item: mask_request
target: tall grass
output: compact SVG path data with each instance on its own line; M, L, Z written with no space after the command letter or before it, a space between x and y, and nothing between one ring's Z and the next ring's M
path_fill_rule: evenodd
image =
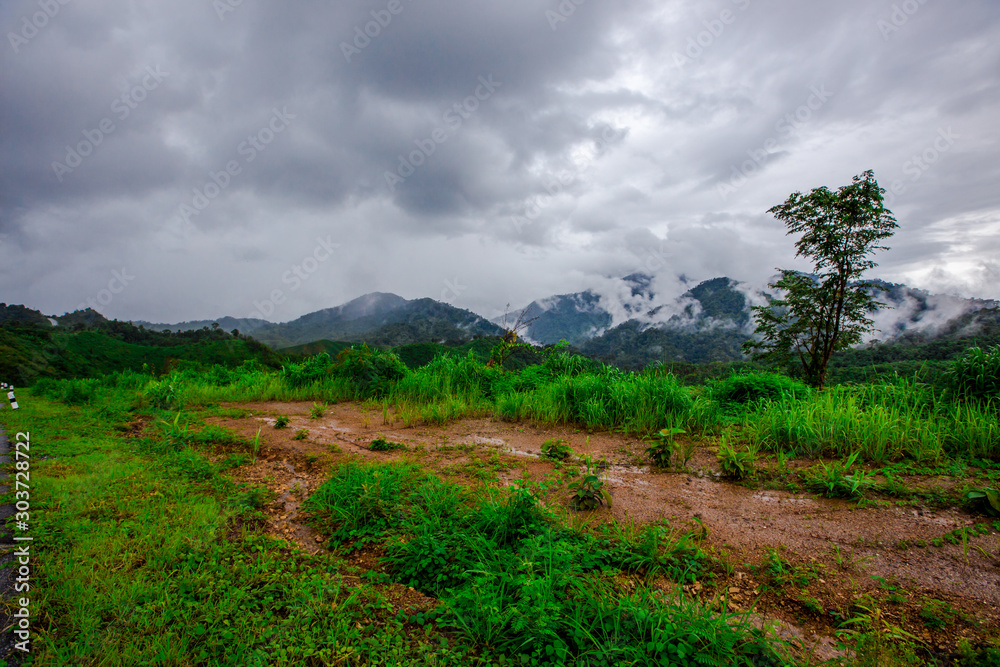
M865 460L880 462L908 457L920 460L935 460L950 456L973 458L995 458L1000 456L1000 428L996 415L983 406L975 403L959 404L949 400L929 386L913 379L899 378L892 383L833 387L803 400L785 398L760 404L743 416L745 433L754 445L794 452L811 457L829 456L842 457L858 451Z
M790 451L809 457L849 455L857 451L866 461L883 462L907 457L929 461L945 457L1000 458L1000 414L993 400L971 400L948 387L935 387L915 378L899 378L859 385L840 385L817 393L788 378L770 373L740 373L700 388L685 388L673 375L654 369L632 374L563 352L552 353L543 364L511 372L487 366L474 357L441 356L411 372L393 354L364 347L343 350L335 361L325 355L276 371L267 371L250 362L237 369L217 367L207 372L177 371L158 377L131 372L95 379L38 382L36 389L42 394L73 404L101 403L108 391L120 391L133 396L133 406L170 410L225 401L312 401L375 400L395 407L407 426L419 419L428 424L441 424L465 417L493 416L505 420L525 420L543 424L577 424L590 429L609 429L636 435L652 434L664 428L679 427L691 432L712 432L736 423L754 446Z

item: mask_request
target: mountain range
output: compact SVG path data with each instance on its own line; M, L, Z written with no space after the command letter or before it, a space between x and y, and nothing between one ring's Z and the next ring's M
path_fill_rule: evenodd
M208 328L235 329L273 348L286 348L326 340L393 346L424 342L459 344L480 337L502 335L505 329L520 324L523 338L545 346L565 340L583 353L627 368L664 360L697 363L740 360L742 345L753 333L752 306L767 303L767 292L726 276L703 281L674 296L657 287L656 277L637 273L612 281L601 288L547 297L491 321L475 313L427 298L408 300L394 294L374 292L335 307L312 312L290 322L274 323L265 320L227 317L170 324L137 321L133 323L155 331L187 331ZM999 302L936 294L898 284L874 280L876 298L885 305L873 317L877 330L870 340L926 340L940 334L964 339L984 329L995 330ZM17 321L50 326L86 328L102 317L90 309L52 318L25 307L0 305L0 324Z

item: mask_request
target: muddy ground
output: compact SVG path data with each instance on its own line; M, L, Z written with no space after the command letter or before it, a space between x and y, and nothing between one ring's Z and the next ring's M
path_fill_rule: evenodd
M325 539L299 519L300 504L326 479L330 467L350 459L411 460L461 484L505 486L527 477L539 482L548 478L553 491L543 502L558 508L567 507L567 492L557 483L570 468L579 469L585 455L602 468L603 479L613 498L613 507L565 515L572 522L666 523L675 528L708 533L701 547L721 560L714 577L687 591L709 602L725 596L730 609L753 611L760 619L778 620L780 635L801 640L819 660L837 656L835 632L841 622L877 605L885 622L903 628L937 652L950 652L963 637L977 645L997 637L1000 629L1000 537L995 530L968 540L967 551L960 545L931 546L932 541L958 528L986 521L957 509L934 509L911 501L885 502L860 507L857 503L731 483L720 478L712 440L699 440L684 472L651 469L642 439L606 432L589 433L569 426L544 426L484 419L465 419L442 426L402 422L398 416L350 402L329 406L323 418L309 418L311 403L271 403L227 404L243 416L207 420L252 439L260 428L261 450L256 462L230 472L235 481L268 487L276 499L267 506L268 531L313 554L325 549ZM778 586L763 570L773 551L807 575L808 584ZM580 458L561 464L539 459L543 442L555 438L566 440ZM902 478L909 487L938 488L958 483L950 478ZM408 445L406 451L374 452L368 446L377 437ZM417 608L434 602L409 589L403 606ZM275 419L283 414L291 420L285 429L274 429ZM375 557L359 555L361 566L377 568ZM814 461L791 461L790 467L812 465ZM309 431L305 439L293 439L302 428Z

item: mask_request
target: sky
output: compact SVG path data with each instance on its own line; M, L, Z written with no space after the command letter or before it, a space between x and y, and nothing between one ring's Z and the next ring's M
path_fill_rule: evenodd
M552 294L620 289L619 277L639 271L654 275L658 294L669 300L700 281L723 275L761 287L781 268L808 268L782 224L766 212L793 193L849 185L854 176L873 169L900 226L870 276L958 296L1000 299L1000 4L993 0L844 0L835 4L784 0L569 0L171 1L6 0L0 14L0 299L57 315L89 305L110 318L159 322L253 316L281 322L376 291L436 299L492 317Z

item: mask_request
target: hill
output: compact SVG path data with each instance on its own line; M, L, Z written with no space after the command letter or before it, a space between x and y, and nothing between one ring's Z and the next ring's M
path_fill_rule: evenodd
M232 324L243 323L243 328L233 327L274 348L280 349L311 344L318 341L364 342L384 346L395 346L426 341L460 343L482 336L502 335L502 329L479 315L429 298L407 300L394 294L377 292L365 295L338 306L309 313L289 322L276 324L259 320L237 320L231 317L218 320L221 329L226 329ZM174 324L148 324L148 328L181 331L197 329L207 326L207 320Z

